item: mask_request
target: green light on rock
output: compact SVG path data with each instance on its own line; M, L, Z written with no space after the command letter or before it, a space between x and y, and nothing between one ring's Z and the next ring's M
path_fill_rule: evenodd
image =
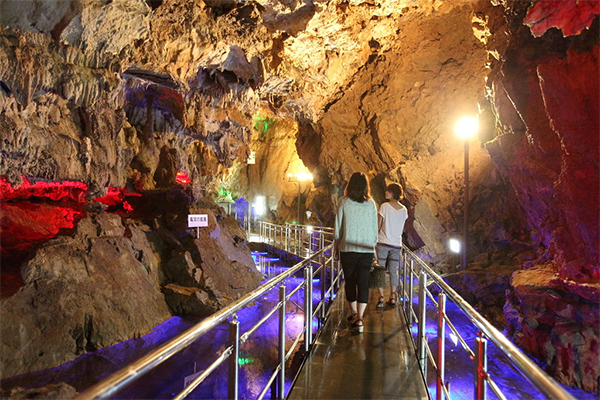
M259 116L255 116L254 119L254 129L260 132L261 132L261 137L267 133L269 127L272 126L275 122L275 118L263 117Z
M251 358L241 358L240 356L239 361L239 365L245 365L251 363L255 361L255 359Z
M217 202L234 202L233 196L232 192L228 191L223 188L219 188Z

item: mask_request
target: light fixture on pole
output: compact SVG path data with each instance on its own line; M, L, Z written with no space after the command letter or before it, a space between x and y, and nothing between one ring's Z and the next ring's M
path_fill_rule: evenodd
M465 117L456 122L455 128L455 132L460 138L464 140L464 189L463 212L464 219L463 222L463 236L461 264L461 268L464 270L467 266L468 225L469 216L468 214L469 188L469 139L477 134L478 128L478 122L477 118L469 117Z
M297 185L298 190L297 201L298 205L297 216L297 220L298 224L302 224L301 203L301 183L307 181L312 181L313 177L311 173L305 172L300 172L295 174L288 173L288 181L293 183Z

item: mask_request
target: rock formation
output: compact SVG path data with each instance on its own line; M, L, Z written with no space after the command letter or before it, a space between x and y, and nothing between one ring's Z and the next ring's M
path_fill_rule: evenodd
M139 227L134 224L126 226L132 237L124 237L126 228L117 215L103 213L80 221L74 237L59 237L45 244L22 269L24 284L17 293L2 301L0 309L2 321L0 345L1 372L4 377L56 366L72 359L77 355L147 333L154 326L171 316L157 284L158 262Z
M166 300L176 315L209 315L258 286L262 278L257 269L246 245L245 232L237 222L224 214L223 209L198 208L190 211L195 214L207 214L209 218L209 226L200 230L200 238L183 243L171 252L171 257L165 268L166 279L165 292ZM187 220L178 222L184 228Z
M55 399L59 400L62 399L73 398L77 393L75 389L67 384L63 383L51 384L39 389L30 389L16 388L11 391L10 398L15 400L28 399L44 399L48 400Z
M43 244L21 268L22 283L7 282L0 306L0 316L3 322L0 333L0 357L2 376L6 377L56 366L72 359L78 355L146 334L156 325L173 315L209 315L257 286L261 279L245 243L245 233L234 220L209 201L200 202L205 208L181 211L185 190L174 190L162 194L163 203L168 202L170 213L160 214L153 229L135 219L121 219L121 215L106 212L92 213L80 210L74 215L88 215L76 223L72 236L59 236ZM56 236L59 231L43 232L41 239L34 234L43 227L51 227L51 216L58 212L56 220L60 222L70 208L41 203L43 216L35 212L36 219L22 214L23 207L35 210L35 203L11 202L3 206L3 229L17 239L17 244L31 249L31 244L18 239L30 237L41 241ZM200 239L194 239L187 230L187 213L208 213L211 222L208 228L203 229ZM188 270L181 270L181 259L187 261ZM73 228L73 215L65 221ZM130 200L136 208L141 208L135 200ZM16 262L14 258L4 258Z
M0 7L0 179L3 195L3 221L20 221L28 186L69 182L85 185L86 191L70 190L80 206L63 211L66 223L48 229L65 234L75 229L85 207L105 207L144 221L161 264L156 275L173 311L205 313L245 291L220 275L218 265L229 262L237 272L249 270L241 234L218 223L195 240L178 238L182 228L173 211L152 212L151 205L174 199L152 194L177 188L178 173L186 177L193 192L178 211L207 210L218 222L221 211L194 203L226 192L251 202L264 195L268 219L280 222L295 220L298 208L310 211L310 223L331 224L336 202L351 171L369 172L376 201L382 201L384 185L392 180L404 184L410 216L406 240L445 273L457 273L456 262L446 248L446 240L463 232L463 145L452 132L454 122L465 113L479 115L480 132L470 145L469 258L474 272L459 271L465 282L479 281L499 295L508 288L506 311L511 334L524 349L542 359L562 382L597 391L599 332L597 302L599 286L599 162L598 1L558 2L550 0L526 1L293 0L221 1L147 0L80 1L32 0L26 13L17 1L5 0ZM47 252L43 242L53 236L36 231L20 258L10 259L12 280L18 281L18 270ZM466 297L497 308L503 300L464 291ZM290 181L287 175L310 170L315 181L301 185ZM560 300L549 305L540 301L549 290ZM107 204L114 192L136 195ZM2 238L3 257L16 244ZM213 245L227 254L211 260ZM566 313L556 305L563 301L575 311ZM19 232L14 223L3 222L3 228ZM481 275L499 275L497 285ZM528 274L535 274L534 284L525 284Z
M512 38L508 43L494 43L499 48L504 48L504 62L490 78L487 85L494 89L491 99L496 117L497 137L486 145L494 162L506 180L510 182L531 231L531 241L538 257L522 266L525 270L515 272L505 308L516 343L542 360L561 382L597 391L600 372L598 341L600 331L598 305L600 287L599 238L599 124L598 23L599 3L588 9L589 3L577 14L582 20L573 19L571 5L540 1L530 9L516 3L510 10L512 15L506 28ZM534 36L540 36L550 26L556 26L563 31L551 30L538 39L526 33L527 28L520 23L521 19L529 25ZM564 311L571 308L578 310L573 314Z

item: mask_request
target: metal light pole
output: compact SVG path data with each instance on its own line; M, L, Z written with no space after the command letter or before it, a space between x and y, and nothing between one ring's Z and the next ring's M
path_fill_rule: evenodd
M467 267L467 255L468 241L469 201L469 143L468 139L465 139L464 146L464 193L463 208L464 212L463 227L463 239L464 247L461 256L461 266L464 271Z
M461 269L467 269L468 230L469 212L469 139L477 133L478 127L478 122L476 118L464 117L457 122L455 128L455 133L464 140L464 189L463 212L463 240L461 258Z
M312 174L305 172L301 172L296 174L288 174L288 181L293 183L297 185L298 190L297 201L298 202L297 217L298 224L300 225L302 224L301 203L300 205L301 199L301 183L305 181L312 181L313 179Z
M299 225L303 224L302 223L301 218L301 204L300 206L301 198L301 191L300 182L295 181L293 182L297 187L297 220Z

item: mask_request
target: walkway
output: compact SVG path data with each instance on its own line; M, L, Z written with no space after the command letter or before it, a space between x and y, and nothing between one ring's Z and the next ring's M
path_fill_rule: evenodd
M346 318L350 313L342 290L332 306L330 315L321 334L317 339L309 356L288 398L297 399L429 399L403 314L398 307L385 307L381 312L375 309L378 297L377 291L372 289L364 321L365 325L364 332L359 334L350 328Z

